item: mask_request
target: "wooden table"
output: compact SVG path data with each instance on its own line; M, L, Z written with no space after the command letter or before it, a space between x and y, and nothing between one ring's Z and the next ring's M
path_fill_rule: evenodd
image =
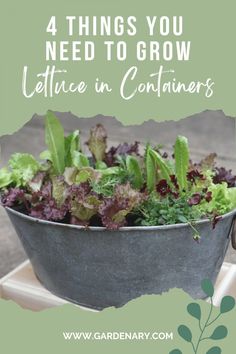
M40 283L35 276L30 262L27 260L0 280L0 298L14 301L24 308L30 309L34 311L38 311L49 308L62 305L68 303L67 301L55 296L44 288ZM224 295L230 295L236 298L236 265L228 263L224 263L222 267L215 286L214 304L218 306L221 300Z

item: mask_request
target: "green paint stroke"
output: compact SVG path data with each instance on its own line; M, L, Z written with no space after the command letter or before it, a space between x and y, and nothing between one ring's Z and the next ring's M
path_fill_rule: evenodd
M213 301L214 289L213 285L209 279L204 279L201 284L202 289L205 293L210 299L210 307L208 315L206 320L202 322L202 313L200 305L196 303L191 303L187 306L187 310L189 314L193 317L198 320L199 330L199 335L196 339L194 344L193 336L191 330L185 325L180 325L178 328L178 332L179 336L187 342L191 344L192 352L196 354L200 353L199 350L201 342L208 340L220 340L225 338L228 334L228 331L225 325L220 325L215 328L210 336L204 336L206 329L214 324L221 316L221 315L230 311L235 307L235 299L230 296L224 296L221 302L220 310L217 316L212 316L213 306ZM219 354L222 352L220 347L216 346L212 346L205 354ZM182 351L178 349L174 349L168 354L182 354Z

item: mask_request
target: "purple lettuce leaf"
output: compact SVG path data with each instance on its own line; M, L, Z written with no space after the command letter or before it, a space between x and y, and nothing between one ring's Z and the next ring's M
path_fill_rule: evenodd
M38 192L42 188L43 182L46 176L46 172L38 172L33 178L33 179L29 181L27 185L32 193L34 192Z
M128 209L129 204L127 200L118 200L114 197L110 197L112 198L104 198L103 202L99 208L99 213L101 217L102 221L102 223L106 228L115 230L125 225L126 223L125 215L122 216L121 213L123 211L128 214L129 207Z
M77 223L85 225L92 217L98 213L98 209L101 203L97 194L91 190L89 183L85 182L78 185L74 185L70 187L70 211L72 216L71 221L73 223ZM72 218L75 217L76 219Z
M106 228L111 229L117 229L120 227L125 226L127 222L126 218L128 214L144 200L145 195L131 188L130 184L128 183L124 185L119 185L115 188L115 192L113 197L105 198L99 208L99 213L101 217L102 223Z
M15 206L18 204L26 201L25 195L25 191L23 189L17 188L11 188L5 192L1 195L1 204L5 207L10 207Z
M90 131L90 137L87 143L87 144L92 155L96 162L97 161L103 161L105 157L105 153L107 146L107 133L103 125L101 124L97 124L96 127L92 128Z
M218 168L217 166L215 169L215 174L213 178L213 182L216 184L219 184L225 182L227 183L228 187L235 187L236 177L236 176L232 174L232 170L228 170L223 167Z
M217 154L215 153L211 153L208 155L200 161L199 165L203 171L204 168L205 169L213 169L216 163Z
M210 153L199 162L197 163L192 163L194 162L190 161L190 170L200 170L198 171L210 170L214 169L216 162L217 154L215 153Z
M49 199L51 200L44 200L34 206L31 207L29 215L40 219L56 221L63 220L65 217L68 211L68 205L65 203L59 207L54 199Z
M32 194L31 202L31 206L30 210L29 215L40 219L56 221L63 220L66 216L68 212L70 207L69 200L65 199L63 203L58 203L53 196L53 190L52 183L49 181L44 184L39 192Z
M118 156L122 156L131 155L133 154L139 156L139 142L136 141L135 143L131 144L126 143L120 144L116 147L112 146L108 151L106 154L105 159L106 164L109 166L112 166L117 163L116 162Z

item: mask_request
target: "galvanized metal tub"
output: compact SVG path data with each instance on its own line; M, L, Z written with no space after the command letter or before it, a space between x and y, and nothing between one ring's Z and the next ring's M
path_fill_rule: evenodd
M110 231L100 227L92 227L88 229L78 226L45 221L30 217L10 208L6 208L8 214L27 254L33 266L34 272L42 284L51 292L74 303L96 309L101 309L111 306L119 307L131 300L145 294L159 294L175 287L183 289L194 298L204 298L204 294L201 289L201 281L205 278L209 278L214 283L221 267L233 230L234 218L236 214L236 210L224 215L213 231L210 220L202 220L197 222L196 226L202 238L199 244L192 239L192 230L188 224L181 224L151 227L124 227L116 231Z

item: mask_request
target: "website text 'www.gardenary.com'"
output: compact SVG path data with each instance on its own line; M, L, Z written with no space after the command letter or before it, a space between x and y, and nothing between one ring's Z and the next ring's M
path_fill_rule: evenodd
M63 338L69 341L73 340L84 341L120 341L118 340L127 341L134 341L157 340L173 340L173 332L131 332L113 331L115 332L62 332Z

